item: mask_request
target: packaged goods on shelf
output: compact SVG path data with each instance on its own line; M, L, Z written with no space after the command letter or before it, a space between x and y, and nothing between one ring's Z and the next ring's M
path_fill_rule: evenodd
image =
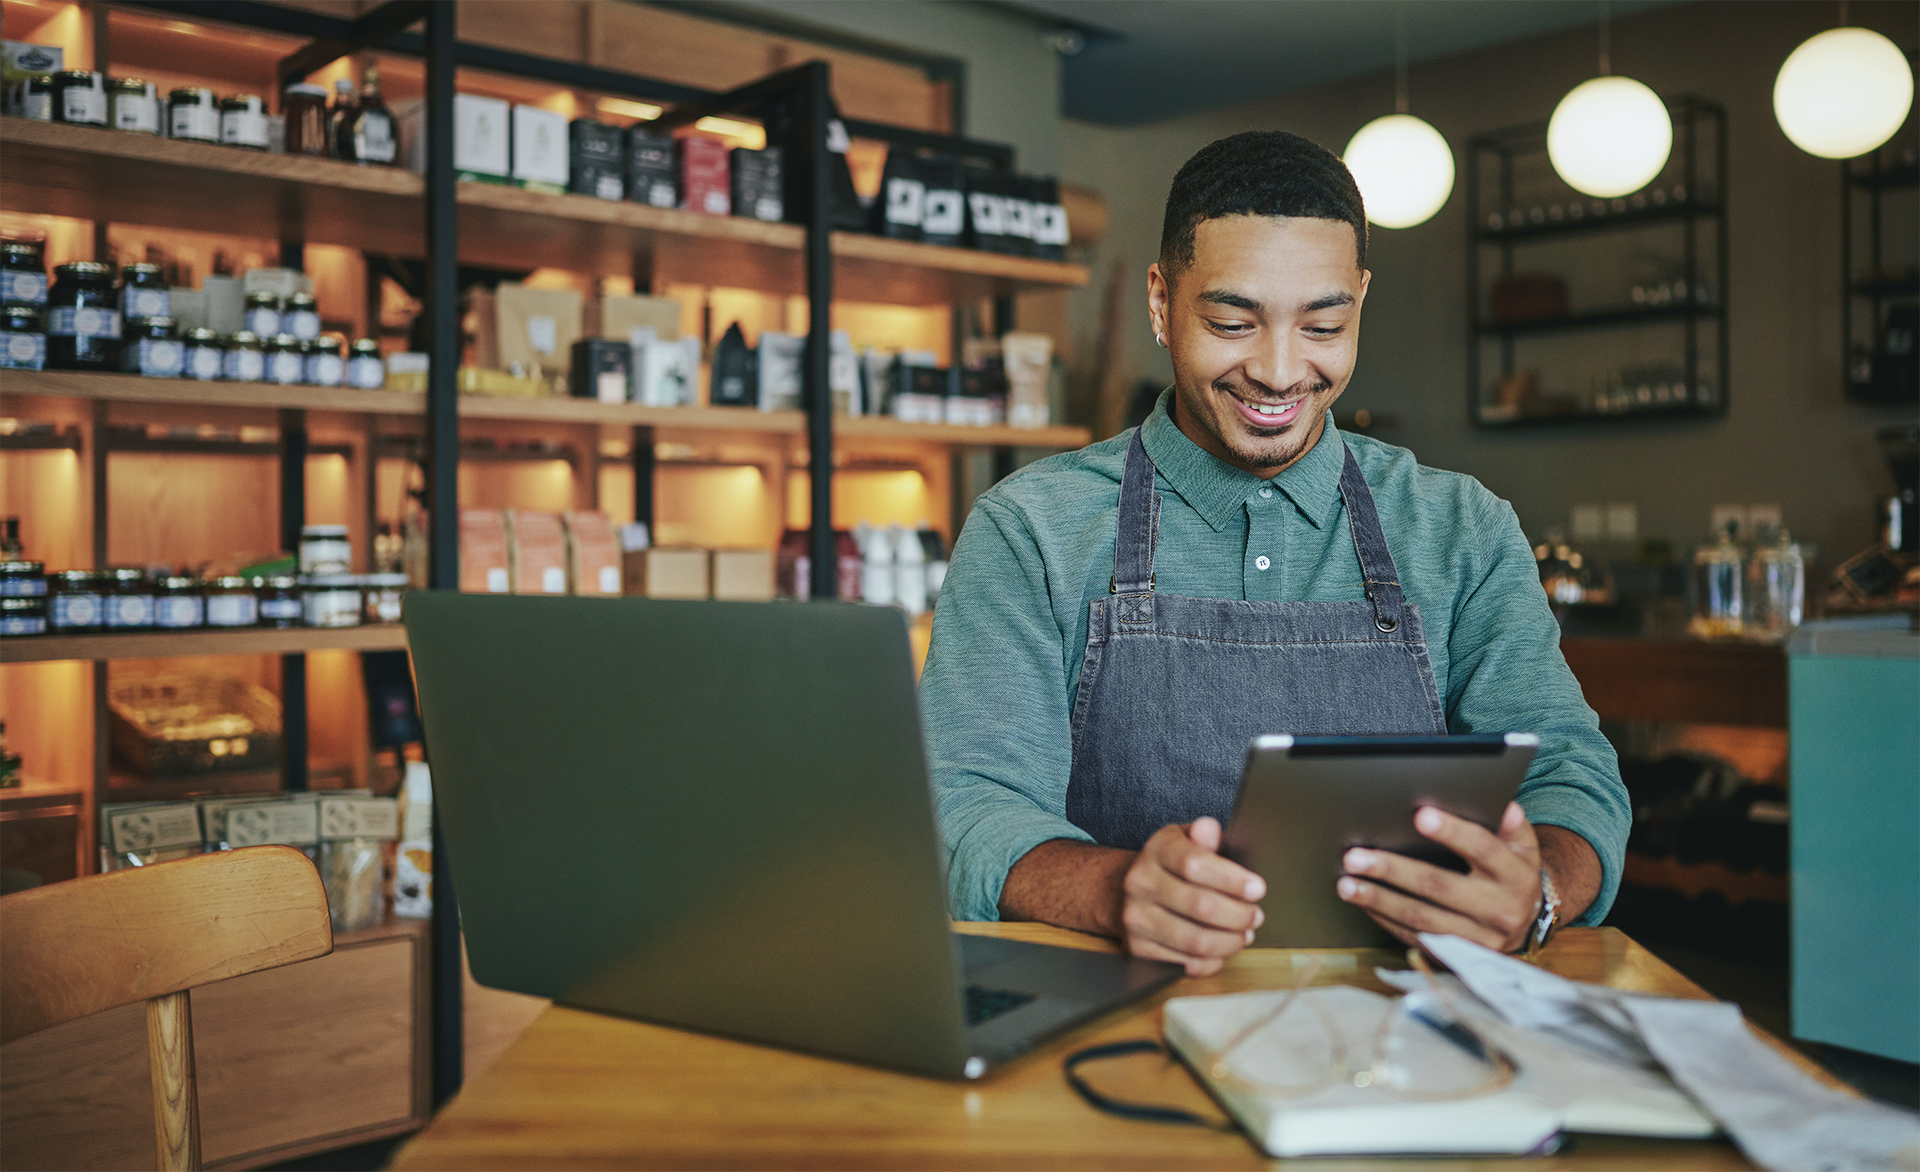
M454 169L460 180L507 184L511 169L511 102L459 92L454 99ZM426 169L426 124L424 100L413 99L395 106L395 114L400 142L399 156L406 169L423 175Z
M0 369L41 370L45 367L47 341L42 311L32 305L10 305L4 307L4 318L0 320Z
M108 126L108 106L104 76L97 71L67 69L54 74L54 95L53 112L55 121L101 127Z
M281 101L284 124L284 150L291 154L325 157L332 154L326 91L322 86L305 83L295 83L284 86Z
M220 100L220 143L264 152L269 149L268 117L263 100L255 94L232 94Z
M738 601L767 601L775 598L775 551L760 549L716 549L711 552L711 596L716 599Z
M559 514L538 511L510 509L503 512L512 593L521 594L567 594L567 544Z
M28 89L29 79L54 75L65 68L64 47L6 40L0 43L0 85L4 85L4 105L0 107L0 112L13 116L27 117L42 121L52 121L50 91L39 98L45 111L29 108Z
M543 379L517 376L497 370L482 367L462 366L456 371L456 385L459 393L497 397L538 398L549 397L550 385ZM420 391L425 390L425 372L423 368L416 377L401 375L409 381L402 389ZM390 374L387 389L397 389Z
M361 625L363 596L359 577L351 574L308 575L302 579L302 620L306 626L316 628L335 628Z
M784 531L776 555L776 589L778 596L805 599L810 597L810 535L807 530L789 529ZM851 530L834 530L836 562L836 596L841 601L860 601L863 570L863 556Z
M182 87L170 91L168 101L168 137L180 140L218 144L220 132L220 115L219 102L212 90L202 87Z
M337 157L365 164L392 164L397 157L397 143L393 117L386 106L381 92L379 69L369 66L365 72L360 90L349 108L340 110L335 144Z
M377 925L385 916L385 869L386 845L399 837L399 807L395 799L364 796L336 796L322 793L318 800L319 841L316 862L323 882L334 931L350 931Z
M432 799L430 770L426 762L408 761L405 766L399 845L396 851L392 884L394 915L407 918L429 918L432 913Z
M48 290L44 259L45 240L20 238L0 241L0 301L9 306L24 306L43 307L47 304Z
M1063 260L1070 235L1070 226L1067 212L1061 199L1059 181L1052 177L1030 177L1025 181L1028 186L1028 198L1033 202L1034 210L1032 237L1034 256L1049 260Z
M265 845L284 845L299 849L311 859L316 856L319 838L318 794L302 793L233 803L226 808L224 841L230 850Z
M154 776L270 767L278 761L281 738L281 702L267 690L227 673L157 675L113 682L108 692L109 730L115 752L138 772Z
M172 318L171 294L163 275L162 265L137 262L121 266L118 305L125 321L129 322L158 317Z
M562 515L565 532L569 576L573 594L585 596L618 596L623 590L621 578L622 554L620 544L606 515L597 511L569 511Z
M679 182L673 140L669 136L653 134L636 125L628 129L626 144L626 189L630 200L656 207L674 208L679 206Z
M1052 352L1052 339L1046 334L1014 331L1001 336L1003 366L1007 383L1006 422L1015 427L1045 427L1050 421L1049 398Z
M967 205L958 163L946 158L923 158L916 161L915 167L924 185L923 209L920 238L927 243L944 246L960 246L966 233Z
M659 599L705 599L711 596L710 568L708 551L702 549L664 548L648 548L626 552L623 556L625 593Z
M757 406L761 411L800 410L803 405L802 365L806 343L805 337L762 330L757 349Z
M511 593L509 553L505 519L498 509L461 509L459 517L460 590L471 593Z
M570 388L572 397L593 399L611 404L628 400L634 359L631 343L595 337L578 339L573 344L571 359Z
M503 282L493 293L496 312L497 361L489 361L476 339L476 361L483 366L490 366L518 376L563 381L568 373L572 346L582 333L583 298L577 290L532 288L515 282Z
M869 231L895 239L917 240L921 238L925 208L926 184L920 177L916 156L904 150L890 148L883 169L880 197L874 201Z
M630 342L633 330L643 327L652 330L658 339L672 341L680 338L681 303L675 299L640 295L608 294L600 298L597 336L613 340Z
M826 131L828 181L832 191L831 226L839 230L858 231L866 227L867 213L860 201L846 156L852 141L830 97ZM784 97L768 103L762 117L768 143L781 149L788 159L806 157L813 150L795 97ZM797 168L785 168L784 207L797 211L807 206L810 198L801 187L803 173Z
M730 324L713 350L709 401L711 406L755 407L759 400L758 353L746 344L740 325L737 321Z
M98 832L101 870L109 872L189 857L203 853L201 822L197 802L104 803L99 809Z
M57 266L45 317L47 341L47 366L56 369L112 371L119 367L122 318L116 306L111 271L106 265L93 262L73 262Z
M179 378L185 371L185 346L176 334L172 317L156 316L126 323L122 343L122 371L152 378Z
M231 335L245 328L245 287L243 279L228 276L210 275L202 279L202 290L206 299L206 319L204 324L224 335Z
M909 352L900 356L890 369L887 381L887 413L902 422L941 423L947 420L946 404L951 381L949 370L932 365L933 358L930 354Z
M558 194L566 191L569 178L569 133L566 117L558 112L516 103L511 112L512 140L512 165L510 174L513 184L526 188Z
M346 368L346 385L358 389L379 389L385 385L386 372L378 341L372 338L363 338L355 341L352 345Z
M996 252L1014 252L1019 248L1011 232L1009 201L1003 193L1000 173L984 168L969 167L963 169L967 208L965 244L978 250ZM1031 230L1029 216L1028 223L1029 239Z
M765 221L781 221L784 216L782 160L779 148L771 147L761 150L735 148L730 152L731 202L733 214Z
M691 135L675 140L675 147L679 186L679 205L687 209L715 215L729 215L731 211L728 148L721 141L697 135Z
M889 393L888 382L891 370L898 357L896 352L869 347L859 352L857 370L860 386L861 413L868 415L885 415L889 413L888 397Z
M246 270L241 279L242 295L260 292L269 293L282 302L298 293L314 294L314 287L312 278L299 270L281 267L263 267Z
M671 341L663 341L655 337L651 327L634 327L630 336L629 348L633 356L631 394L633 400L649 406L670 407L692 405L696 399L700 362L699 338L690 336Z
M590 119L575 119L569 125L569 170L568 191L616 201L625 199L625 130Z
M830 351L828 371L828 386L832 401L832 409L835 414L850 416L862 415L863 410L859 364L848 331L831 331L830 336Z

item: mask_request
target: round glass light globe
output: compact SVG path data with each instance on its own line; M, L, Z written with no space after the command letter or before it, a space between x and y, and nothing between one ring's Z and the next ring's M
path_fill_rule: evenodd
M1786 135L1800 149L1823 158L1849 158L1869 152L1886 142L1904 123L1913 102L1914 74L1903 52L1887 37L1865 28L1845 27L1828 30L1805 41L1786 59L1775 81L1773 100L1776 117Z
M1619 75L1591 79L1574 88L1558 103L1549 123L1547 139L1549 158L1557 174L1576 190L1596 198L1616 198L1642 189L1659 174L1670 156L1673 134L1671 117L1664 101L1643 83Z
M1414 116L1397 114L1378 118L1361 128L1347 145L1343 158L1361 192L1368 220L1375 225L1394 229L1411 227L1427 221L1446 203L1455 182L1455 162L1445 138L1427 122Z

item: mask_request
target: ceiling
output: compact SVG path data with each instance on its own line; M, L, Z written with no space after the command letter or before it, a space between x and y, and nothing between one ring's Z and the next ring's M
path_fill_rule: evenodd
M1403 19L1410 62L1426 61L1582 25L1597 25L1604 8L1614 19L1681 0L1433 0L1020 0L995 6L1022 11L1049 26L1078 32L1083 45L1063 60L1062 112L1070 117L1111 125L1133 125L1394 69L1397 25Z

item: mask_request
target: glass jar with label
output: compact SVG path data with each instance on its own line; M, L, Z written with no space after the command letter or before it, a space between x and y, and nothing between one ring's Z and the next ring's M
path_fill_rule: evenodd
M183 376L191 379L214 380L222 378L224 351L217 332L209 328L202 327L189 331L185 339Z
M166 629L185 629L201 627L205 622L205 601L201 580L190 576L167 576L153 583L154 599L153 626Z
M105 625L105 597L109 579L105 573L91 570L68 570L49 575L49 624L53 630L63 633L81 633L102 629Z
M361 580L363 597L363 618L366 623L396 623L400 621L402 608L402 596L409 585L409 577L403 573L382 573L363 576Z
M227 337L224 349L223 376L226 380L254 382L264 381L265 376L265 360L263 344L258 336L246 329Z
M302 594L298 580L291 575L277 575L262 578L257 577L252 580L258 602L258 622L262 627L289 628L300 625L303 613Z
M54 369L115 370L120 354L121 317L117 309L110 268L96 262L73 262L55 267L55 282L49 295L47 316L47 365Z
M283 333L267 339L263 345L266 368L265 381L282 385L294 385L301 382L304 372L304 360L300 350L301 343L291 335Z
M43 314L34 306L23 304L10 304L0 311L0 369L41 370L45 367L46 343Z
M210 627L250 627L257 624L259 617L259 604L251 580L240 576L221 576L205 583L203 587L205 624Z
M40 597L0 596L0 637L18 637L44 634L47 629L47 599Z
M346 381L349 386L360 389L381 389L384 385L385 371L378 340L370 338L362 338L353 343L348 361Z
M221 130L221 113L218 101L212 90L202 87L172 89L169 95L168 108L168 136L177 139L209 143L219 143Z
M22 115L28 119L46 122L54 121L55 82L52 74L35 74L27 77L22 87Z
M102 75L96 71L76 70L65 70L54 75L54 95L53 112L56 121L104 127L108 125L108 106L106 89Z
M142 319L128 324L123 341L123 367L126 372L154 378L177 378L181 376L185 363L184 346L175 336L175 326L172 318L163 316Z
M321 321L314 296L305 292L296 292L286 297L281 313L281 330L303 340L310 340L318 337L321 330Z
M10 305L45 306L48 290L44 266L44 240L9 239L0 242L0 302Z
M158 264L139 262L122 266L119 304L124 320L129 323L144 318L169 316L171 307L169 290L162 267Z
M351 569L352 555L348 526L335 524L303 525L299 546L299 568L302 575L335 576L349 573Z
M342 627L360 625L363 604L360 577L348 574L331 574L310 576L304 580L304 623L310 627Z
M345 360L342 354L343 340L340 336L328 334L322 336L307 344L309 349L305 357L306 365L306 383L323 386L341 386L345 378Z
M245 328L262 339L271 338L283 332L280 298L272 292L257 290L244 295Z
M269 144L266 112L261 97L253 94L234 94L220 100L220 140L223 144L263 151L267 150Z
M132 133L159 135L161 126L160 105L156 85L137 78L119 78L110 83L111 124L117 129Z
M109 570L106 575L109 584L103 595L104 625L109 629L145 629L154 626L155 597L153 584L144 570L132 566Z
M282 96L282 111L285 122L286 153L322 156L329 154L328 143L329 114L326 89L316 85L297 83L286 86Z

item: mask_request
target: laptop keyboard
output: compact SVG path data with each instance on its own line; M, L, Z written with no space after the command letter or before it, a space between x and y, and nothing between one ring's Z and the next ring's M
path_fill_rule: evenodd
M975 985L965 986L966 1018L968 1026L978 1025L1036 999L1034 994L1002 989L996 989Z

